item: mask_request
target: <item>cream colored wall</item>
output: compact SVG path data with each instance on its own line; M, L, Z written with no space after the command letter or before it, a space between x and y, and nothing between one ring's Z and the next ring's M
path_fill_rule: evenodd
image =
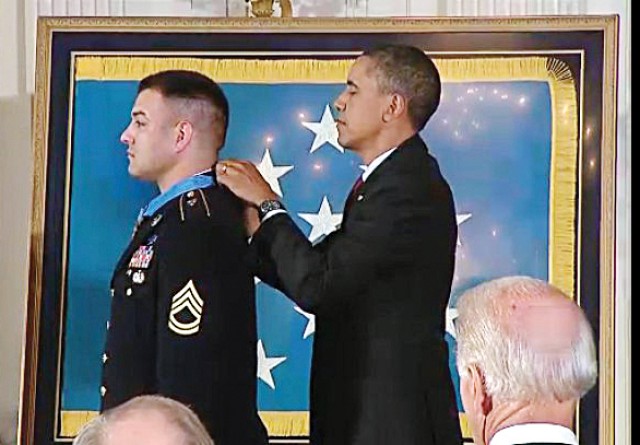
M26 93L24 13L24 0L0 0L0 39L3 57L0 66L0 277L0 445L15 443L20 382L22 334L26 287L27 260L32 167L31 138L31 97Z
M32 163L30 133L31 100L29 96L22 95L8 99L0 99L0 139L2 143L0 150L0 445L14 443L17 414L17 403L19 398L21 351L24 305L24 299L26 292L27 246L29 231L29 217L32 187L31 182Z
M15 443L15 438L21 362L20 358L26 288L32 162L31 141L31 95L33 85L35 33L35 18L37 14L65 14L65 10L52 8L65 2L69 5L68 14L78 14L81 3L85 12L91 14L93 4L96 14L122 15L126 4L135 10L138 0L0 0L0 41L2 45L2 62L0 66L0 178L0 445ZM631 0L560 0L567 10L562 12L601 14L617 13L621 16L617 166L616 191L616 348L616 411L615 420L616 444L630 445L630 398L631 384L630 361L631 285L630 276L631 254L631 114L630 59L631 51L630 34ZM508 4L510 12L537 13L527 5L557 4L535 0L394 0L336 0L332 2L316 2L312 0L291 0L299 9L313 12L314 5L322 4L324 9L316 15L422 16L443 14L488 15L509 13L508 9L495 7ZM173 13L191 3L178 0L144 0L145 12L157 15ZM245 0L228 0L236 12ZM190 15L206 15L206 11L181 11ZM107 5L113 5L113 10L106 11ZM326 9L328 4L335 5L334 9Z

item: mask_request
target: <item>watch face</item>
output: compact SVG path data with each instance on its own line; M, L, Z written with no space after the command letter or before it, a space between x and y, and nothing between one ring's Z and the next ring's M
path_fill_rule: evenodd
M264 214L273 210L277 210L283 208L282 204L278 201L274 200L266 200L261 203L259 209L262 214Z

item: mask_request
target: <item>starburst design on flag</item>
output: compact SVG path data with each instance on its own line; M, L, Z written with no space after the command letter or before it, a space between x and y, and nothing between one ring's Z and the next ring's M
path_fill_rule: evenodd
M310 150L311 154L327 142L343 154L345 149L338 143L338 132L336 123L331 113L329 105L327 104L322 115L320 122L309 122L303 121L302 125L316 134Z
M269 184L273 191L281 197L283 197L283 193L278 179L290 171L295 167L290 165L280 166L274 166L269 149L267 148L260 163L257 168L263 177Z
M298 213L298 216L313 226L308 238L312 242L317 241L320 237L325 236L336 230L341 223L343 215L339 213L334 214L328 201L327 196L324 196L321 203L318 213Z
M279 365L287 359L287 357L267 357L266 352L263 345L262 340L258 340L257 349L257 357L258 361L257 370L257 377L264 382L270 387L275 390L275 383L271 372L275 367Z

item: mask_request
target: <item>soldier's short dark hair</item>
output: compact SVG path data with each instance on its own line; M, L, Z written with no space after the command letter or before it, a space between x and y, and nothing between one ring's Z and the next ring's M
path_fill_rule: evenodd
M433 61L421 50L413 46L401 45L384 45L367 50L362 54L373 60L380 91L386 94L396 93L402 95L408 102L408 113L415 131L420 131L438 107L440 101L441 89L440 75Z
M147 89L152 89L157 91L167 98L205 101L213 108L217 123L221 123L223 144L229 121L229 106L227 98L218 84L208 77L198 72L186 70L167 70L150 75L141 80L138 87L138 94Z

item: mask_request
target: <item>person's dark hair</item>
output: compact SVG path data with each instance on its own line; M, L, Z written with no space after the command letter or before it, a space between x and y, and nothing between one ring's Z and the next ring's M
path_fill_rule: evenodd
M441 85L439 73L433 61L421 50L415 47L403 45L383 45L365 51L362 55L372 59L377 72L378 86L381 92L388 94L396 93L401 95L408 101L408 113L415 131L420 131L425 125L439 105L441 92Z
M224 93L218 84L208 77L195 71L181 70L167 70L150 75L141 80L138 87L138 94L147 89L152 89L157 91L167 98L203 101L210 105L214 112L214 119L222 124L222 139L223 145L229 121L229 106L228 101Z

